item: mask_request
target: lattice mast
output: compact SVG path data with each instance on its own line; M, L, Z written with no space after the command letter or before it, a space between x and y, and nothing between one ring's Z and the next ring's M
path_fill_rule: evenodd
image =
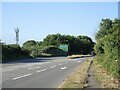
M16 39L16 43L18 46L19 40L19 28L15 28L14 31L15 29Z

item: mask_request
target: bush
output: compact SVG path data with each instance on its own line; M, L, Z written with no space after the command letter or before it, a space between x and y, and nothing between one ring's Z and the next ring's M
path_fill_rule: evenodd
M62 50L57 47L53 46L48 46L42 47L38 46L36 47L29 47L30 55L30 56L35 57L48 56L62 56L67 55L67 52L66 52Z
M111 72L114 77L119 79L120 77L120 72L118 64L118 60L114 60L113 58L110 58L105 55L100 55L102 56L97 56L95 60L97 60L100 64L104 66L104 67L107 71Z
M37 44L37 42L33 40L29 40L23 43L23 47L25 48L33 46L36 46Z
M8 45L2 44L2 62L10 61L16 59L24 58L25 57L29 57L29 55L27 51L23 49L20 49L22 48L18 45L14 44L10 44Z
M98 38L98 33L100 37L101 36L103 36L96 39L97 41L97 42L94 48L95 51L98 56L97 56L96 60L102 64L106 69L108 71L112 73L115 78L119 78L120 80L120 70L118 66L119 66L118 63L119 62L118 59L119 61L118 56L118 50L120 47L120 43L119 45L120 40L119 35L119 26L120 20L116 20L115 18L114 22L111 22L114 24L109 24L107 25L111 25L109 29L105 30L104 31L105 32L107 33L103 35L104 36L100 35L103 34L103 29L102 29L98 32L97 36ZM104 24L103 22L102 25Z

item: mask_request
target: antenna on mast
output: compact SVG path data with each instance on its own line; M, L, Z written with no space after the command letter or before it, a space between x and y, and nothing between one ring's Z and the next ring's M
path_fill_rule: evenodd
M19 38L19 28L18 27L14 29L16 34L16 43L18 46Z

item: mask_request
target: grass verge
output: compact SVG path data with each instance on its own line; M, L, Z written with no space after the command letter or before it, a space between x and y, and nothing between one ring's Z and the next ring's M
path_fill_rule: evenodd
M119 82L119 80L114 78L113 78L112 74L105 70L102 65L101 65L96 61L94 59L93 65L96 79L98 80L101 85L100 87L103 88L118 88ZM119 88L119 90L120 90L120 89Z
M88 72L89 67L92 61L92 59L90 59L88 60L81 65L79 66L81 67L77 68L73 74L69 76L67 80L60 86L58 87L61 88L82 88L87 87L87 84Z

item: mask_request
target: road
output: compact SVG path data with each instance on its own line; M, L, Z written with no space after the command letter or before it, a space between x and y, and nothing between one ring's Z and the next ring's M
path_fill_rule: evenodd
M68 76L74 72L77 67L78 67L84 62L88 59L94 57L88 57L72 59L68 59L65 57L50 57L48 58L27 59L25 60L15 62L7 63L2 64L2 88L56 88L60 85L66 80Z

